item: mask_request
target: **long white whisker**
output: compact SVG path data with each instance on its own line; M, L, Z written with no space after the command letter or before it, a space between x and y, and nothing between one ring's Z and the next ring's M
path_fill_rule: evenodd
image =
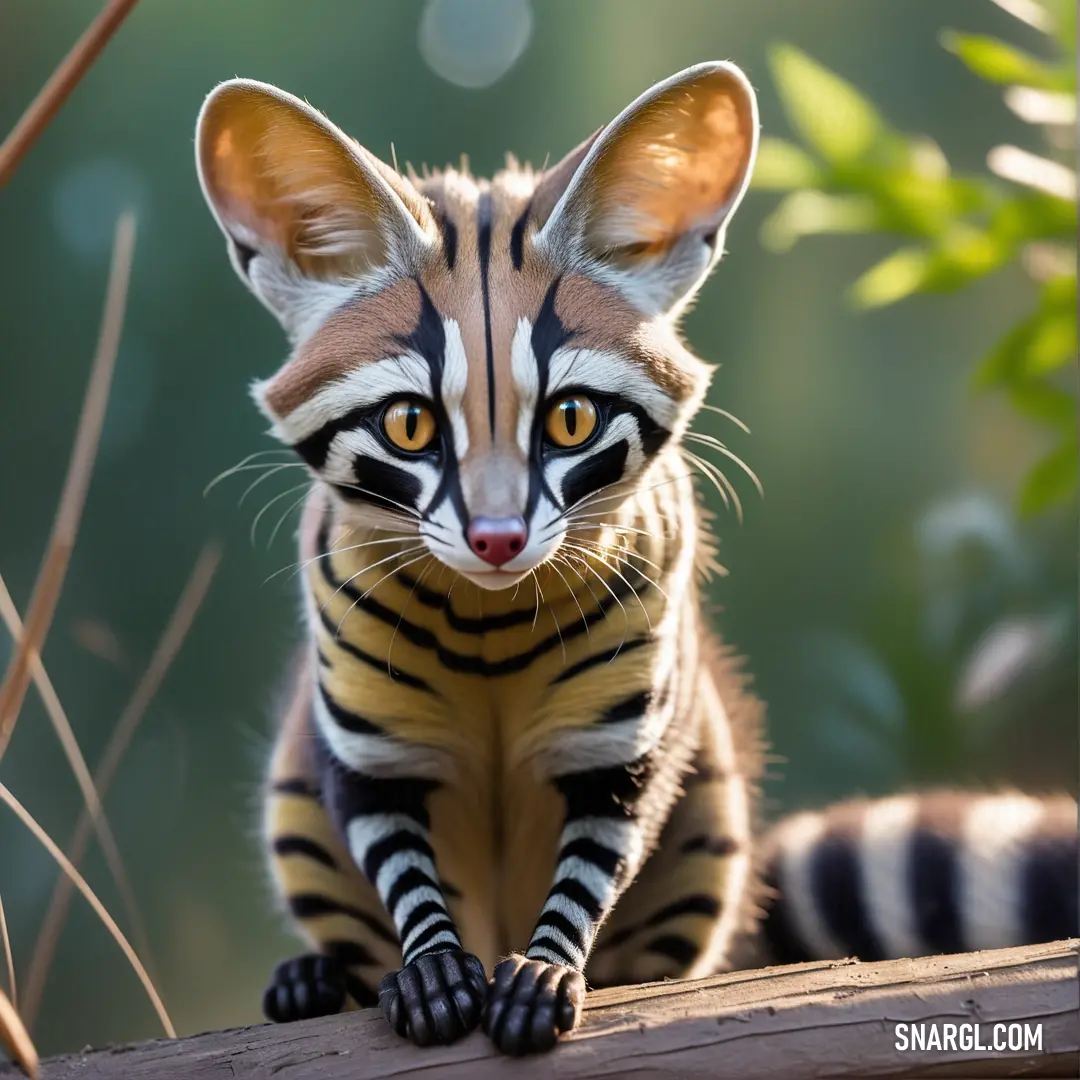
M577 548L579 552L590 555L598 560L610 570L625 583L639 604L645 617L650 634L653 629L650 615L648 611L633 585L629 581L617 568L610 563L600 554L587 548ZM662 595L667 596L663 589L637 568L633 566L633 571L647 582L655 587Z
M624 625L623 634L619 648L625 643L626 635L629 628L629 617L625 607L618 596L605 579L593 565L587 559L576 553L567 553L566 557L580 563L595 576L608 591L622 611L624 618Z
M629 547L611 548L598 542L584 538L576 538L574 542L587 545L600 551L612 551L616 558L626 561L630 558L634 558L654 568L661 574L666 573L666 568L649 559L634 549ZM648 582L656 587L666 598L667 594L656 582L649 578L636 567L632 568Z
M392 650L399 628L403 621L409 603L414 593L430 569L436 562L433 556L429 556L429 562L423 569L415 580L403 605L388 646L387 655L387 664L389 676L393 679L393 669L391 660Z
M579 611L585 630L587 637L590 636L590 625L587 619L575 592L569 584L565 576L556 564L556 561L565 561L562 556L556 555L550 562L551 569L560 577ZM565 645L564 647L564 661L565 659ZM564 563L569 567L570 563ZM584 585L583 577L582 581Z
M298 467L298 463L285 463L271 466L268 470L258 477L244 490L237 503L237 507L242 506L244 502L254 489L271 477L282 471L289 469ZM305 467L301 465L299 467Z
M293 452L283 449L277 449L257 452L249 455L240 462L220 473L208 483L203 492L204 497L215 487L225 479L238 472L245 471L249 468L269 468L275 466L276 462L268 462L255 465L248 465L258 457L270 454L287 454L291 457ZM302 462L295 463L302 466Z
M761 497L764 497L764 490L761 482L754 471L737 455L719 440L711 436L695 432L690 432L686 434L687 439L712 447L727 457L739 466L753 482Z
M381 493L372 491L354 483L342 483L337 486L371 496L378 500L389 504L399 509L411 517L422 520L422 514L414 508L401 503L389 498ZM436 524L433 521L429 524Z
M340 635L342 625L353 609L384 581L402 570L426 557L428 553L424 544L394 554L367 567L362 571L343 582L341 588L346 586L369 569L373 569L378 566L397 558L403 557L415 553L418 549L424 552L405 563L395 567L382 576L368 589L359 595L347 609L339 622L335 632L335 636ZM327 602L332 599L333 593Z
M301 562L289 564L276 571L267 578L267 582L277 576L290 570L299 573L317 561L341 553L358 550L375 545L390 543L399 543L412 539L421 534L414 532L369 540L363 543L337 548L333 548Z
M750 434L750 428L742 421L731 413L717 406L706 403L703 403L699 408L719 415L727 419L732 422L747 434Z
M271 533L267 546L267 550L271 549L278 534L284 523L290 514L305 501L308 496L308 492L306 490L302 495L293 502L289 506L281 515L278 519Z
M303 488L306 492L310 485L310 481L306 481L282 492L270 499L260 510L256 515L252 523L250 530L250 543L255 547L257 529L260 521L270 508L283 499Z
M726 506L730 506L732 500L735 506L737 517L740 523L744 520L741 502L733 486L729 480L718 467L683 447L682 452L686 458L696 466L704 476L711 480Z

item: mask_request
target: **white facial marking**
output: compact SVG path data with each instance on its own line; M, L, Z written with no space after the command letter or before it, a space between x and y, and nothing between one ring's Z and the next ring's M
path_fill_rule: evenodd
M294 444L313 434L327 424L336 420L356 409L371 406L396 395L403 396L413 395L431 399L432 391L429 365L421 356L412 352L363 365L324 386L284 417L276 417L265 404L264 395L268 382L257 382L252 389L259 406L273 422L272 434L287 444Z
M452 426L454 450L459 461L468 453L469 443L467 426L462 406L467 384L468 370L468 361L458 321L449 318L444 320L445 348L441 390L444 408Z

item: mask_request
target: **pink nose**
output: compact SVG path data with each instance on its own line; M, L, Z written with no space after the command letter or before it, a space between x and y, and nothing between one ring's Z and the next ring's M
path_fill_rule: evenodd
M493 518L481 516L473 519L467 529L467 540L473 552L481 559L497 567L507 563L523 550L527 537L527 527L522 517Z

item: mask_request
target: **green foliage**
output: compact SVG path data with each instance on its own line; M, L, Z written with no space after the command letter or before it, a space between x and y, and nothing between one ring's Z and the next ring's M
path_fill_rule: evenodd
M859 277L850 288L849 300L860 309L878 308L920 293L957 291L1009 265L1019 264L1039 287L1034 307L977 366L973 387L1003 392L1016 409L1054 434L1054 450L1031 470L1019 498L1022 512L1034 513L1074 497L1077 489L1077 411L1075 365L1077 353L1076 174L1067 164L1016 147L1000 145L989 152L985 174L954 175L941 148L926 136L911 136L893 129L875 106L855 88L790 44L773 47L769 61L787 119L803 145L772 137L763 139L754 187L786 193L762 227L762 242L773 251L786 251L804 236L882 232L903 239L902 245ZM1023 4L1001 5L1051 37L1056 57L1043 60L996 38L945 31L941 43L982 80L1006 87L1005 102L1022 119L1040 128L1051 154L1070 155L1075 144L1076 10L1072 0L1024 0Z

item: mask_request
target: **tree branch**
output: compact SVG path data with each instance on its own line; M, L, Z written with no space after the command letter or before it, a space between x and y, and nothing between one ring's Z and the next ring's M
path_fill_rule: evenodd
M815 1080L819 1078L1026 1077L1076 1077L1080 1063L1080 998L1077 981L1077 940L1039 946L872 964L844 960L733 973L692 982L671 982L598 991L589 995L581 1027L550 1055L508 1062L478 1033L451 1047L416 1049L390 1032L378 1011L370 1010L285 1026L265 1025L56 1058L43 1064L44 1080L218 1080L222 1077L285 1077L289 1080L377 1080L422 1075L441 1080L482 1080L513 1075L516 1080L610 1078L641 1080ZM945 1025L978 1024L984 1049L896 1049L896 1023ZM1041 1024L1041 1049L1001 1053L992 1049L996 1024ZM13 1067L0 1067L0 1080L14 1080Z

